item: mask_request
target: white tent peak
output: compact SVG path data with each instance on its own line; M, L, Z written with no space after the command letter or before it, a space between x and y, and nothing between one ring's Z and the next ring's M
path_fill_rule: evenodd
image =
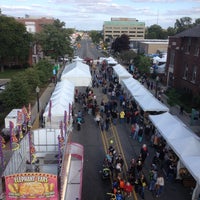
M68 80L72 82L75 86L91 86L92 78L90 71L90 69L88 65L77 61L65 66L65 68L62 73L61 78L62 82L64 80Z

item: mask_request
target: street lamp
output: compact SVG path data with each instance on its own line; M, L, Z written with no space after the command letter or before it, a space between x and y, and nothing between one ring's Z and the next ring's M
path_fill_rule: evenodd
M37 85L36 89L37 99L37 111L39 114L39 107L40 109L39 100L39 95L40 89Z
M156 79L156 89L155 87L156 91L156 94L155 95L157 99L158 88L159 76L157 76Z

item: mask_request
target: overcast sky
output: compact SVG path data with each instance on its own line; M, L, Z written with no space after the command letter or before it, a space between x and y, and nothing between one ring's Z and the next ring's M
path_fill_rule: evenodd
M110 21L111 17L135 18L142 22L145 22L145 26L150 26L154 24L157 24L164 28L171 26L173 27L176 20L186 16L190 17L194 20L200 17L200 0L0 0L0 8L3 14L10 16L17 17L24 17L26 14L32 16L39 16L37 17L45 16L52 17L61 21L65 23L67 28L75 28L79 30L102 30L103 22L106 21Z

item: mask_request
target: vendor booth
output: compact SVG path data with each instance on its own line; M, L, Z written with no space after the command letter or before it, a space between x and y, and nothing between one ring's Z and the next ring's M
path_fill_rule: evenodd
M71 107L74 101L75 88L73 84L70 81L64 80L60 82L59 81L55 88L54 92L53 92L49 102L48 103L43 114L43 122L45 127L48 128L59 128L60 124L61 121L65 122L65 118L69 119L71 114L70 105Z
M88 65L78 61L77 61L65 66L65 68L62 73L61 77L61 81L65 80L69 80L71 82L76 86L78 87L83 86L91 86L92 81L92 77L90 71L90 69Z
M194 182L192 182L192 177L196 180L196 186L193 192L192 199L192 200L197 199L200 193L200 141L199 137L195 134L182 122L176 117L167 112L159 115L149 115L149 119L158 130L162 136L167 142L167 143L170 147L176 154L179 157L177 173L177 178L183 179L183 184L185 180L183 174L180 174L180 169L185 168L187 169L191 176L190 181L191 187L193 186ZM189 180L187 175L187 185Z
M123 65L118 64L114 66L113 65L113 70L114 74L118 77L119 81L120 84L121 82L121 80L129 78L133 77L132 76L125 68L126 67L121 66Z

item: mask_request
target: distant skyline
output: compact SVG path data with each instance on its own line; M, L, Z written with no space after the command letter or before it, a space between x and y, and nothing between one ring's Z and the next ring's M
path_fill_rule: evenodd
M55 19L58 19L66 24L66 28L74 28L78 30L102 30L104 21L110 21L112 17L132 18L136 18L139 22L145 22L145 26L150 26L154 24L159 24L162 28L173 27L176 20L185 17L191 17L193 21L198 18L200 18L200 0L95 0L33 0L35 1L27 0L1 0L0 7L2 14L14 17L23 17L23 18L27 15L37 17L51 17Z

